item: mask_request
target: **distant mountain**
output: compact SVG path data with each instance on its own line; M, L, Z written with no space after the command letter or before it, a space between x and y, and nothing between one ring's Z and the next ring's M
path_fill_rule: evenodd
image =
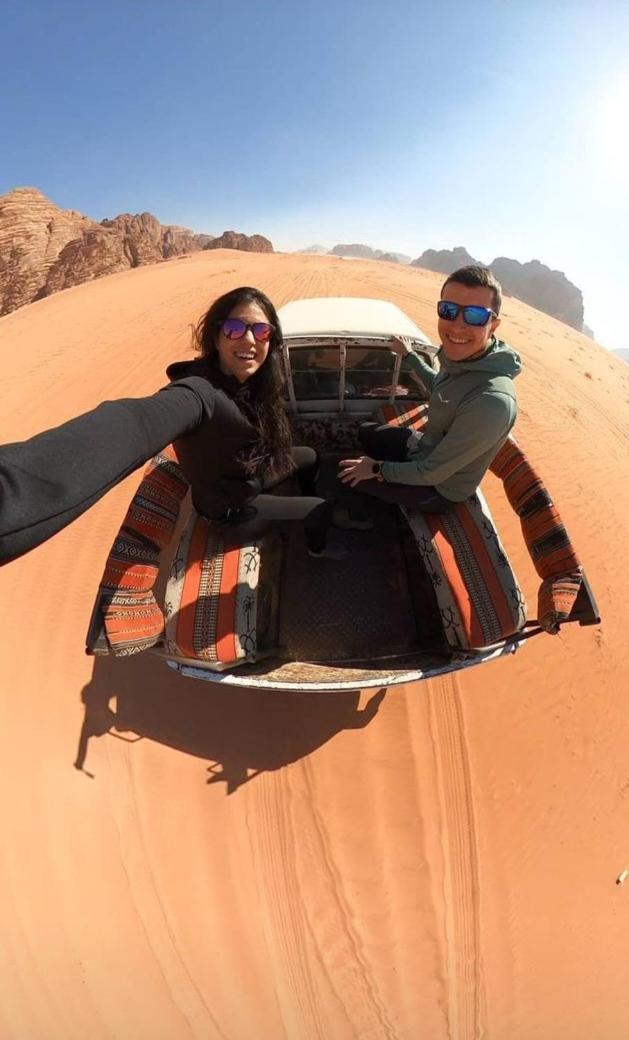
M206 250L224 248L248 251L270 253L274 252L272 242L263 236L259 235L248 236L242 233L238 233L233 231L225 231L222 235L209 241L202 249Z
M411 259L404 254L391 252L375 249L366 245L357 243L350 244L338 244L329 250L329 254L351 258L379 260L386 259L391 262L408 263Z
M583 330L584 309L582 292L567 279L563 272L551 269L536 259L523 264L515 260L504 257L497 257L489 266L505 289L520 300L562 321L579 331Z
M488 265L500 282L506 294L511 295L578 330L583 332L583 299L581 291L569 281L563 273L549 268L536 259L523 264L507 257L498 257ZM416 260L412 261L412 265L448 275L460 267L483 262L472 257L463 246L449 250L427 250Z
M353 244L338 244L328 251L330 255L352 258L367 259L377 259L376 251L370 247L363 244L351 243Z
M383 252L377 251L379 254L377 259L383 262L393 262L406 265L410 263L411 257L405 254L394 252Z
M629 348L621 348L613 351L614 354L629 364Z
M326 254L329 252L327 247L319 244L315 244L308 247L296 251L301 254L316 254L321 255Z
M450 250L426 250L419 258L411 261L411 266L415 266L447 275L464 266L476 265L480 263L469 254L465 248L460 246Z

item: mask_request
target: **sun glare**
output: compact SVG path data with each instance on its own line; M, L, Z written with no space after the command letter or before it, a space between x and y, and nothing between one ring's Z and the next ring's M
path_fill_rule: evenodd
M629 74L621 74L607 84L596 99L593 114L594 130L593 134L596 164L601 171L606 171L612 177L628 178L629 150L628 136L626 131L629 111Z

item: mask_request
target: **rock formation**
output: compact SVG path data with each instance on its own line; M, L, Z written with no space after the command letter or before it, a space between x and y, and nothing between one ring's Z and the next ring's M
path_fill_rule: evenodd
M167 259L176 256L202 250L212 241L214 236L207 234L196 234L187 228L173 225L162 226L163 233L162 244L163 255Z
M360 243L354 243L350 244L338 244L329 250L329 254L343 257L363 259L382 260L391 262L408 263L411 259L404 254L396 252L379 250Z
M66 244L78 237L94 223L76 211L60 209L36 189L24 187L0 197L0 314L5 314L35 299L45 284L49 270Z
M125 248L124 240L114 230L96 225L89 227L65 246L49 269L46 279L32 299L40 299L60 290L135 266L130 260Z
M583 331L583 299L581 291L569 281L563 273L549 268L537 260L523 263L504 257L498 257L488 265L500 282L506 294L514 296L537 309L558 319L579 331ZM457 247L451 250L426 250L412 265L449 275L461 266L484 263L473 258L464 247Z
M437 250L431 249L427 250L418 258L412 261L411 265L448 275L459 268L470 265L475 265L481 263L470 255L464 247L460 246L450 250Z
M365 259L376 259L376 251L364 244L353 243L351 244L338 244L328 251L330 255Z
M205 249L233 249L245 251L271 253L274 251L271 241L260 235L254 235L250 236L232 231L225 231L221 236L214 238L203 247Z
M319 244L315 244L297 251L299 254L333 255L345 257L354 257L362 259L375 259L387 262L394 262L406 264L410 262L411 257L398 252L377 250L363 244L353 244L347 245L339 244L330 249Z
M536 259L523 264L505 257L497 257L489 266L507 292L526 303L582 332L584 314L583 297L581 291L568 280L563 272L551 269Z
M382 262L391 262L403 264L409 264L410 258L404 254L393 252L382 252L378 251L377 259Z
M171 257L203 249L212 238L208 235L197 235L185 228L161 225L149 212L138 215L125 214L98 223L72 210L63 211L35 188L18 188L0 198L0 314L6 314L27 303L68 287L128 268L162 261Z

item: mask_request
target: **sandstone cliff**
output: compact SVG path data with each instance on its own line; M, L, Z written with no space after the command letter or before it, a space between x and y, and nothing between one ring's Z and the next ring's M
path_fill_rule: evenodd
M162 252L166 259L175 256L202 250L212 241L214 236L207 234L197 234L184 227L172 225L161 226L163 231L162 244Z
M36 298L45 284L49 270L67 243L78 237L94 223L76 211L60 209L35 188L20 188L0 197L0 314L8 313Z
M161 225L149 212L138 215L124 214L98 223L72 210L62 210L35 188L18 188L0 198L0 314L6 314L27 303L76 284L132 267L159 262L171 257L203 249L212 240L210 235L197 235L185 228Z

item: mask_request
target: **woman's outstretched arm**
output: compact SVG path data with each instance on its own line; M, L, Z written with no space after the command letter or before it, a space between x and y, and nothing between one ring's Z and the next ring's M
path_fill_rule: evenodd
M93 410L26 441L0 446L0 565L24 554L51 537L87 510L109 490L169 443L212 419L216 392L205 378L193 376L172 383L151 397L104 402Z

